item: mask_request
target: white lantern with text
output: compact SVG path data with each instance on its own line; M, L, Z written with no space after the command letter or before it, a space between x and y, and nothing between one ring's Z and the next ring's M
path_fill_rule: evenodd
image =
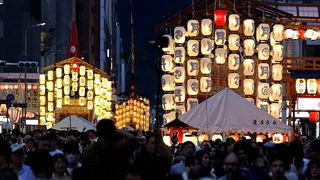
M283 66L280 64L275 64L273 65L272 66L272 79L275 81L280 81L282 80L282 76Z
M164 115L162 116L164 121L168 123L169 122L175 119L176 117L175 111L173 111L171 112L162 114Z
M173 94L164 94L162 97L162 108L167 111L169 110L173 110L175 107L175 95Z
M284 49L283 50L283 45L279 44L277 44L273 46L273 49L271 54L273 58L273 60L278 61L282 61L283 57Z
M171 73L172 72L173 72L174 65L172 56L170 55L163 55L161 58L161 65L162 71Z
M187 91L189 95L197 95L199 90L199 81L196 79L189 79L187 82Z
M185 28L180 26L181 27L175 27L174 30L174 37L175 43L184 43L185 41L186 32Z
M253 56L254 54L255 47L255 43L253 39L245 39L244 42L244 55L247 56Z
M212 20L208 18L209 19L202 19L201 22L201 29L202 35L207 36L207 35L211 35L212 33Z
M261 80L265 80L269 79L269 76L270 68L268 63L260 63L258 66L258 78Z
M199 61L192 59L190 60L188 60L187 65L187 74L190 76L197 76L199 71Z
M239 85L240 78L238 73L230 73L228 76L228 87L232 89L236 89L240 86Z
M243 86L243 90L245 95L253 95L254 93L254 80L252 79L244 79L243 84L244 84Z
M177 105L176 108L176 112L180 115L184 114L186 111L186 109L184 105Z
M214 41L215 39L215 44L221 46L225 44L226 40L226 30L222 29L216 29L215 32L215 37Z
M253 59L245 59L243 63L244 67L243 74L244 72L244 75L248 76L252 76L254 73L255 68L255 64Z
M200 42L201 44L201 53L204 55L210 55L212 50L214 49L214 41L209 38L203 38L203 40L202 38Z
M216 49L215 50L215 60L217 64L224 64L226 60L227 56L227 51L223 48L218 48Z
M210 58L201 58L200 63L200 69L202 74L210 74L211 72L212 62Z
M228 46L231 51L238 51L240 47L240 36L237 34L230 34L228 38Z
M197 56L199 52L199 42L196 40L189 40L187 44L187 51L188 55L192 57L193 56Z
M237 14L230 14L228 18L228 26L230 31L238 31L240 27L240 16Z
M278 103L271 103L270 106L270 115L277 119L279 118L281 109L281 105Z
M191 37L194 37L199 35L200 27L199 21L192 19L194 20L189 20L187 24L187 35Z
M302 78L298 78L297 80L296 78L296 90L297 94L304 94L306 90L306 80Z
M162 49L162 51L163 51L168 54L174 54L174 45L175 41L176 40L172 39L171 35L164 35L162 36L168 39L168 43L165 48L164 46Z
M175 84L174 79L172 75L168 75L166 74L162 76L162 90L165 91L173 91L174 89Z
M271 84L270 93L270 98L269 96L270 101L277 101L282 99L282 85L280 84L273 84L272 86Z
M186 75L185 68L183 67L175 67L174 70L174 81L177 83L184 83Z
M255 23L253 19L246 19L245 21L244 19L243 26L244 31L243 29L243 31L245 36L253 36L255 31Z
M261 99L267 99L269 95L270 87L268 83L263 83L259 82L258 85L258 98Z
M211 77L201 77L200 82L200 90L201 92L205 92L206 93L211 91L212 81L211 82Z
M267 113L271 112L270 111L270 106L268 102L257 100L256 105L256 106Z
M308 79L307 82L307 90L308 94L316 94L317 90L317 83L316 79Z
M175 102L185 102L185 98L186 94L185 87L183 86L175 86L174 88Z
M281 41L283 40L283 36L284 26L280 24L277 24L273 26L273 37L275 41Z
M258 59L261 60L268 60L270 55L270 47L269 45L265 43L262 43L257 46L258 54Z
M40 74L39 77L39 84L44 85L46 81L46 77L45 74Z
M239 54L229 54L228 59L228 64L229 70L238 70L240 65L240 58Z
M185 59L185 48L183 47L176 47L174 50L174 59L175 63L184 63Z
M256 38L258 42L261 41L265 41L269 40L270 34L270 28L269 24L263 23L262 23L257 27L256 34Z
M187 101L187 111L188 111L199 104L199 102L197 98L188 98Z

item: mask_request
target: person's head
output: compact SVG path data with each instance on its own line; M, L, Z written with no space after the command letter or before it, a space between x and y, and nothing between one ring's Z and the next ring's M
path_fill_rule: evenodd
M40 129L36 129L35 131L34 129L33 135L33 139L34 137L35 141L37 141L41 138L42 134L42 131Z
M32 150L34 148L35 144L35 140L33 138L29 138L26 142L25 146L26 150Z
M41 137L39 140L38 147L39 150L44 151L50 151L56 149L56 147L58 143L58 139L56 135L52 133L50 133L46 135Z
M4 166L5 165L10 163L11 154L11 150L10 146L6 141L2 140L0 140L0 167Z
M23 164L25 159L25 155L24 150L22 145L15 143L17 144L13 144L10 146L11 148L12 153L11 158L11 162L15 167L20 168L21 168Z
M313 158L315 159L311 159L308 164L307 171L306 169L305 175L307 178L308 179L320 179L320 158Z
M203 150L200 150L196 152L195 155L195 159L197 159L201 166L206 168L210 166L210 158L209 153Z
M209 151L211 149L211 145L209 141L203 141L201 144L201 149L205 151Z
M100 139L107 139L113 137L115 133L116 128L112 120L108 119L103 119L98 122L96 127L97 131L97 135L99 138Z
M63 150L68 163L69 167L77 167L78 162L80 161L81 157L78 144L76 141L70 140L72 141L68 141L64 146Z
M64 174L66 172L67 164L67 160L63 154L57 154L55 155L54 155L52 159L53 165L53 172L59 174Z
M90 140L92 140L96 139L97 135L95 130L91 129L87 131L88 133L88 137L89 135Z
M286 170L285 165L285 160L283 160L283 158L279 156L275 156L277 157L273 157L270 162L270 171L272 175L272 178L275 179L281 179L283 177Z
M234 153L229 153L224 160L224 170L226 174L236 174L240 169L240 164L239 157Z
M183 153L186 157L187 158L192 157L195 152L196 148L193 142L189 141L187 141L182 144L182 149Z

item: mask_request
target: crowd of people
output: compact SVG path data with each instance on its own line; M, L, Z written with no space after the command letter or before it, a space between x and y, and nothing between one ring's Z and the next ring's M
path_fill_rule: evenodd
M269 179L282 180L315 180L320 179L320 139L306 139L298 138L294 141L281 144L275 144L267 140L261 144L244 138L236 142L230 137L224 142L220 140L212 141L203 141L200 145L196 145L189 141L177 145L177 137L171 137L172 144L170 148L162 142L161 131L157 130L153 132L140 132L129 130L117 129L111 120L100 120L95 129L84 132L72 131L36 130L27 134L22 133L16 130L9 134L0 134L0 180L76 180L99 179L122 180L225 180L265 180Z

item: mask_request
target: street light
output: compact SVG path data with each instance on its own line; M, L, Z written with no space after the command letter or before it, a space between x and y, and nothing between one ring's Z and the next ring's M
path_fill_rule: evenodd
M44 26L47 24L45 23L39 23L37 24L29 25L26 29L24 33L24 38L25 42L24 47L24 54L26 58L27 56L27 51L28 35L28 31L33 28ZM25 74L24 89L25 87L24 92L25 90L24 95L25 95L24 98L25 107L24 112L24 120L26 123L27 103L27 76L26 78L27 72L27 68L31 66L27 66L27 64L26 63L24 67L25 71ZM23 132L23 124L20 120L20 128Z

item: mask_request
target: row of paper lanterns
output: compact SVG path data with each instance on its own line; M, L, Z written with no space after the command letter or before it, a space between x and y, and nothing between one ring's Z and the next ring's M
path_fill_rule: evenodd
M320 39L320 30L308 29L307 30L301 29L286 29L283 35L285 39L305 39L316 40Z
M297 78L295 82L296 92L298 94L310 94L314 95L316 94L320 94L320 80L318 79L311 79Z

